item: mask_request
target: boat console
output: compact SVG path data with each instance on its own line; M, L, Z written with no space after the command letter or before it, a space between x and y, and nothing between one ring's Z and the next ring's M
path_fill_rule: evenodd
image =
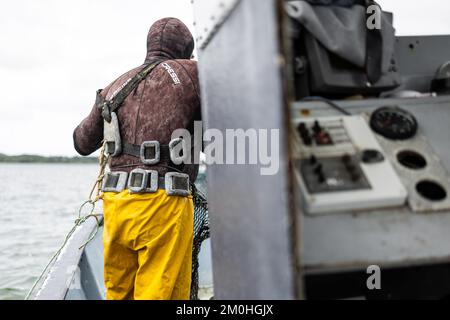
M439 36L435 37L396 37L396 51L398 72L401 76L401 85L393 90L356 94L352 91L346 96L330 92L319 97L303 96L297 89L297 99L291 106L291 149L295 164L294 173L297 190L297 202L300 209L300 258L305 281L306 296L311 299L334 298L441 298L450 295L449 275L450 229L450 97L442 78L450 56L450 37ZM367 268L374 265L380 267L384 276L382 290L368 290L363 280L368 277ZM416 287L405 284L405 279L416 283ZM430 282L436 284L433 289L426 289Z

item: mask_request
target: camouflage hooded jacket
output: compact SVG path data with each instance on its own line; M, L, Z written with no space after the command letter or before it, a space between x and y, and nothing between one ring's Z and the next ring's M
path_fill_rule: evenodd
M166 146L170 141L173 130L184 128L191 129L194 121L201 119L198 73L196 61L190 60L194 47L194 39L188 28L179 20L174 18L165 18L154 23L149 31L147 41L147 54L144 65L160 60L166 60L154 69L125 100L117 113L119 121L122 141L132 144L139 145L145 141L155 140ZM103 137L103 119L100 111L95 105L88 116L75 129L73 137L75 149L82 155L88 155L100 148ZM110 160L110 167L112 171L130 171L136 168L141 168L157 170L161 174L167 173L167 163L160 163L154 166L143 165L138 158L123 154ZM140 66L125 73L104 89L101 93L107 100L129 79L137 74L144 66ZM183 171L190 175L191 181L195 181L198 171L198 165L184 165Z

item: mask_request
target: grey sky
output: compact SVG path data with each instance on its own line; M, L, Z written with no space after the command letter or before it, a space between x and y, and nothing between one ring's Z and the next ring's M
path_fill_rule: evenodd
M0 153L16 154L25 153L73 155L72 136L73 129L90 110L95 98L95 91L105 86L122 73L142 63L145 56L147 30L156 19L168 16L178 17L192 29L191 0L132 0L128 1L114 0L18 0L12 1L0 0L2 9L0 13L0 85L2 98L0 102ZM396 24L399 34L417 34L450 33L450 2L442 0L379 0L384 8L396 12Z
M394 24L398 35L420 35L443 34L450 34L450 19L448 18L450 13L450 1L446 0L377 0L384 10L394 12Z
M95 99L95 90L104 87L122 73L143 63L145 57L147 32L151 24L158 19L167 16L178 17L193 30L191 0L72 0L68 1L54 0L18 0L12 1L0 0L2 9L0 13L0 85L2 98L0 102L0 153L14 154L25 153L73 155L72 133L74 128L90 110Z

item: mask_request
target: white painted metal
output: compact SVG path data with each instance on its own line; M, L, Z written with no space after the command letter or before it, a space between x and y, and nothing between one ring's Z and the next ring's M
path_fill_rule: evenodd
M401 182L390 161L387 159L379 164L361 164L362 169L371 186L371 189L334 192L315 194L310 194L307 189L299 172L296 172L297 179L305 202L307 212L311 214L341 212L347 210L358 210L399 206L404 205L407 197L407 191ZM383 153L383 150L369 127L364 117L360 116L349 116L345 117L332 117L313 119L309 119L303 122L312 122L319 119L323 126L327 126L327 123L337 123L342 122L352 143L353 148L349 147L348 144L340 145L325 148L326 153L319 151L315 152L321 156L337 156L347 154L355 154L360 151L368 149L377 150ZM310 148L300 148L301 152L300 157L307 159L311 153Z

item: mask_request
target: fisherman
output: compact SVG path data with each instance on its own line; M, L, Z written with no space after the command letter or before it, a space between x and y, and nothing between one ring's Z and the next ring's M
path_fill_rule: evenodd
M193 122L201 119L197 61L191 60L194 47L194 39L186 25L176 18L164 18L151 25L147 40L147 54L144 64L127 72L98 93L96 104L88 116L74 131L74 147L84 157L101 148L103 140L107 140L107 151L111 156L109 163L110 172L106 175L103 186L104 228L103 240L104 248L104 278L107 291L107 299L118 300L142 299L147 300L188 300L190 295L193 231L193 203L189 186L197 177L198 165L186 163L175 163L172 154L174 141L170 138L175 129L193 130ZM189 150L182 149L181 155Z

